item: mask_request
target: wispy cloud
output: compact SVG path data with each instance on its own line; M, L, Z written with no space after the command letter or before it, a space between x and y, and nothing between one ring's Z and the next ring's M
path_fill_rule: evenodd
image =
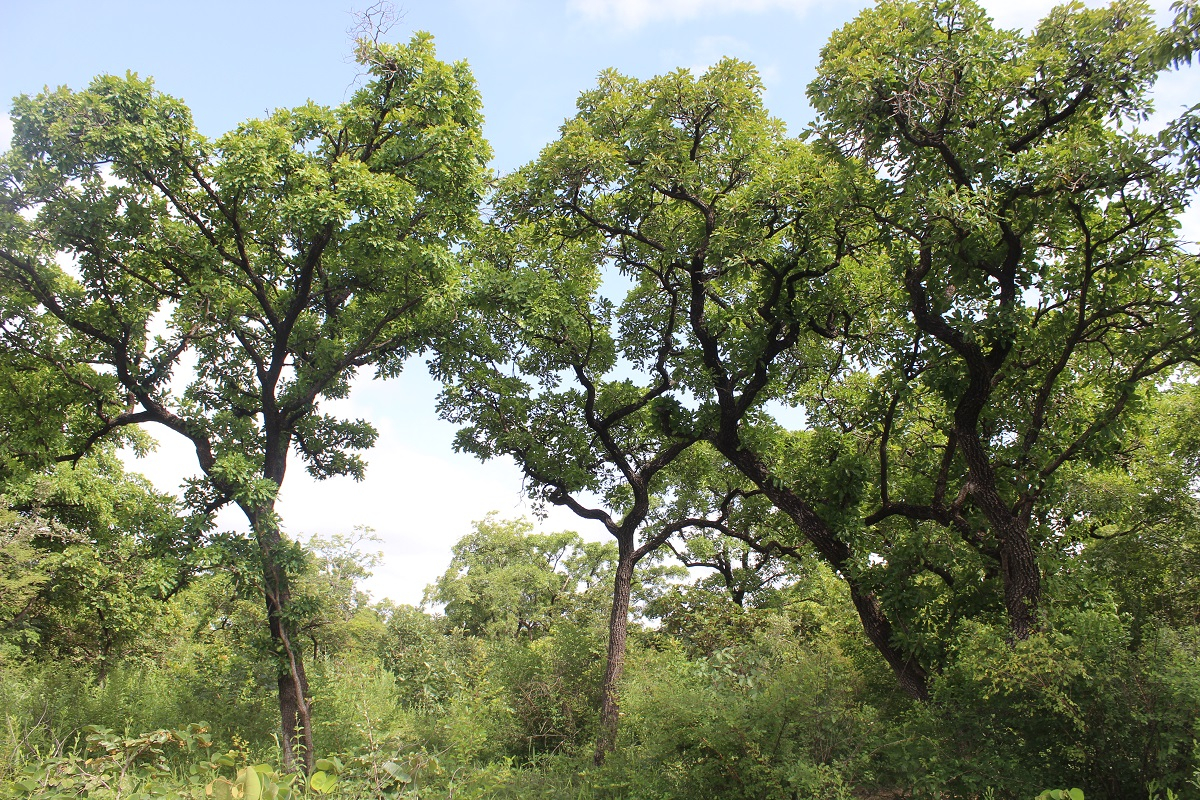
M748 58L750 48L746 42L731 36L714 35L701 37L692 42L690 48L664 50L662 57L664 64L684 66L697 76L702 74L724 57L737 57Z
M591 22L607 22L626 29L636 29L655 22L680 22L702 17L743 13L759 13L776 10L791 11L799 16L814 6L813 0L568 0L568 7L571 12Z

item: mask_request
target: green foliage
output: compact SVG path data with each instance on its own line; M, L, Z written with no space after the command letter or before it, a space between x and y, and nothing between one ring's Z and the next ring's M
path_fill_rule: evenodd
M1081 789L1075 788L1070 789L1062 789L1046 790L1036 796L1035 800L1084 800L1085 794Z
M312 655L316 657L323 653L344 653L355 647L363 648L367 653L377 654L386 635L385 623L380 611L371 604L369 596L358 587L370 574L381 558L381 553L364 552L362 547L378 544L379 540L369 528L358 528L350 535L335 534L328 538L314 536L304 545L302 563L295 568L294 589L291 612L299 632L311 641Z
M872 711L859 705L854 698L857 676L851 663L832 646L810 642L800 643L761 634L741 644L691 661L677 647L640 654L623 708L626 718L621 749L605 769L607 780L620 781L623 789L619 796L657 798L725 797L734 798L849 798L862 753L872 744Z
M1160 46L1179 32L1156 30L1146 4L1120 1L1102 8L1060 5L1028 34L996 29L979 4L963 2L883 2L833 34L810 89L824 146L872 167L879 178L862 192L879 225L880 270L892 283L875 312L890 328L863 349L872 373L847 386L827 413L845 430L855 426L877 449L878 512L863 515L879 527L871 546L888 559L896 621L934 634L911 648L936 665L945 654L927 643L945 640L959 616L973 616L1001 599L1017 638L1035 629L1041 592L1039 560L1056 554L1062 541L1054 531L1063 484L1087 470L1121 471L1136 421L1158 384L1196 355L1195 261L1180 241L1177 220L1194 179L1169 140L1138 129L1152 111L1149 92L1164 67ZM917 556L945 582L933 595L913 574ZM937 608L936 619L912 618L920 608Z
M621 745L602 769L591 768L586 749L594 733L603 643L603 616L563 620L538 638L476 638L412 608L377 609L389 628L382 650L396 673L370 652L376 633L356 642L352 621L331 622L330 640L352 642L343 654L313 660L311 674L318 753L329 762L303 791L347 798L456 797L570 798L843 797L902 786L916 797L1032 797L1046 786L1080 785L1090 798L1129 798L1151 785L1191 799L1199 754L1194 747L1200 710L1200 646L1197 631L1144 626L1138 641L1111 603L1057 611L1053 629L1011 646L1004 626L965 622L956 630L946 668L933 683L933 701L926 705L901 703L860 632L838 583L830 576L823 595L820 582L781 591L778 606L741 608L724 598L718 612L696 605L687 627L635 632L623 692ZM88 723L113 731L174 730L173 722L208 708L220 718L208 727L217 752L229 743L233 759L213 772L173 743L163 748L166 766L149 750L129 761L127 785L173 797L222 779L234 796L245 789L245 767L280 758L272 737L274 676L253 640L263 614L259 604L230 597L225 577L199 579L170 602L173 623L142 631L161 642L149 648L161 657L115 663L101 684L74 665L0 662L0 782L36 779L46 792L61 778L111 781L121 772L116 758L88 763L87 736L75 736ZM105 734L136 749L146 736ZM269 772L257 771L262 784L279 781Z
M401 606L390 609L386 626L388 635L383 644L382 662L393 673L398 681L403 703L409 707L427 710L439 709L456 691L464 679L463 670L476 656L481 644L450 630L440 620L431 617L411 606Z
M426 604L442 605L447 622L473 636L492 638L533 639L551 632L559 621L587 613L603 612L616 554L616 546L585 541L574 532L535 534L529 521L502 521L492 515L474 524L474 532L455 543L450 567L426 593Z
M1180 247L1178 217L1197 185L1196 108L1154 137L1141 132L1155 79L1195 55L1198 8L1188 1L1161 31L1142 2L1058 6L1031 32L998 30L972 0L883 0L832 35L809 93L819 113L813 132L793 139L767 111L754 67L735 60L640 80L607 70L538 159L497 183L486 225L476 215L487 180L479 96L465 64L440 63L426 34L403 46L360 42L363 81L344 105L280 109L211 141L197 132L185 105L132 73L14 101L14 143L0 170L0 798L663 798L1030 798L1200 798L1200 469L1197 258ZM367 530L300 543L285 536L274 505L292 450L314 476L362 476L373 425L323 411L367 367L386 377L433 343L443 416L461 426L455 446L482 458L515 457L533 497L604 525L615 545L488 516L460 541L422 609L372 602L360 586L376 563ZM109 443L149 444L134 428L154 421L193 444L201 471L181 504L121 470ZM232 502L247 514L254 538L212 532L210 513Z
M181 777L198 790L208 774L213 773L219 764L204 758L213 742L204 725L193 724L182 730L159 730L136 736L118 734L107 728L89 726L83 729L83 755L72 753L46 759L25 769L23 773L5 793L9 798L25 797L42 799L75 797L104 798L145 798L179 796ZM198 792L187 792L186 796L200 796Z
M506 746L513 756L530 759L541 753L576 752L593 742L597 715L600 707L605 647L605 632L600 614L589 619L558 624L550 634L521 647L495 642L489 647L490 657L495 664L495 678L503 687L513 729Z
M94 665L102 675L109 665L131 654L130 647L157 621L166 601L184 588L207 562L204 519L183 516L174 498L154 491L142 477L126 474L113 454L107 451L46 473L32 474L7 484L0 537L0 636L27 652L41 652Z
M1195 722L1200 705L1194 642L1163 633L1133 652L1129 648L1128 631L1111 611L1073 612L1058 620L1060 626L1013 645L1006 640L1004 626L964 625L957 634L948 667L933 684L933 702L905 713L881 770L883 779L912 786L920 797L961 796L1030 797L1046 785L1079 784L1091 797L1118 798L1135 796L1155 780L1179 792L1178 797L1192 797L1188 783L1196 767L1194 746Z
M0 288L6 320L0 331L0 365L23 358L56 368L65 359L90 366L64 372L94 421L79 454L114 432L151 422L184 437L193 445L202 476L190 485L187 500L207 513L233 502L244 512L259 546L263 589L281 684L282 732L286 767L291 765L295 728L311 761L306 682L289 582L289 549L273 507L293 449L315 477L364 475L361 451L373 445L377 433L367 421L338 419L321 411L321 403L346 397L353 377L364 367L394 375L408 355L422 348L448 315L458 273L454 250L473 227L487 174L479 96L467 66L438 61L430 35L417 33L407 46L364 41L356 51L365 78L348 101L334 108L311 103L244 123L215 141L199 134L185 105L136 75L96 77L82 92L63 88L13 101L13 148L0 159ZM57 448L74 443L59 435L48 442Z

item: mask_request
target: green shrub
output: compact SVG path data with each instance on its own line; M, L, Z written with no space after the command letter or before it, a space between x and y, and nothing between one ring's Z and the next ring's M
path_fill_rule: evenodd
M589 748L595 735L600 703L600 689L605 657L605 634L598 626L565 621L555 626L551 633L528 643L509 641L492 643L489 647L489 658L496 666L496 679L502 684L507 704L511 710L514 738L509 745L509 754L527 759L543 753L570 752Z
M1021 642L1010 642L1006 626L964 622L957 630L946 669L932 683L932 702L912 707L901 719L896 743L883 755L882 770L888 783L912 788L917 797L970 797L1029 798L1048 786L1079 786L1090 800L1114 800L1147 795L1151 785L1171 788L1181 800L1200 797L1190 780L1197 770L1196 723L1200 716L1200 655L1195 632L1143 634L1140 647L1133 650L1125 621L1109 608L1058 611L1053 625Z
M645 798L747 798L791 800L798 798L847 798L875 730L872 710L856 703L855 694L858 677L851 663L831 643L798 643L783 638L760 635L749 645L722 650L705 659L687 660L679 647L641 653L631 659L630 678L624 690L622 740L599 780L612 795Z

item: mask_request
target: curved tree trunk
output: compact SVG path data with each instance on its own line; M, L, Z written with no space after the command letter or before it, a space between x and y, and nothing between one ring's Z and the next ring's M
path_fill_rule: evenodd
M791 519L827 563L839 572L850 588L852 600L868 638L892 669L901 688L911 697L919 701L928 701L928 673L917 660L899 649L893 642L894 634L893 627L876 595L860 585L849 572L851 550L802 499L775 478L755 454L740 447L740 443L727 439L716 441L718 448L734 466L762 490L772 504Z
M1036 629L1041 589L1041 574L1029 535L1029 525L1002 499L995 470L981 430L981 418L993 396L996 377L1007 361L1013 347L1011 339L994 342L986 353L981 346L952 325L934 308L924 281L933 267L933 253L929 245L922 245L919 266L907 270L904 281L909 297L909 308L919 329L932 336L955 352L968 372L969 380L954 410L954 433L968 472L970 495L992 527L999 546L1005 607L1009 617L1010 629L1015 639L1025 639ZM1022 252L1022 241L1013 238L999 278L1001 308L1011 307L1016 301L1017 293L1015 271ZM979 272L991 275L991 270L984 265Z
M893 628L874 593L863 590L855 581L847 579L852 600L868 638L892 669L902 690L914 699L923 702L929 699L927 672L916 660L904 654L892 644Z
M605 669L602 684L602 697L599 728L594 759L597 766L602 764L608 753L615 749L619 720L618 683L622 675L626 650L631 587L634 563L632 542L622 538L618 543L618 562L614 582L613 602L610 617Z
M956 419L956 435L960 441L971 484L971 496L993 528L998 545L1005 606L1012 635L1017 640L1024 640L1037 629L1041 589L1041 576L1036 554L1029 537L1029 525L1005 503L998 489L996 474L976 428L979 414L975 409L981 401L963 402Z

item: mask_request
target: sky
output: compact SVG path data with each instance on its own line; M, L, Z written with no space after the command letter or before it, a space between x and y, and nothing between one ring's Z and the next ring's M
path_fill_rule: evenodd
M804 94L828 36L870 3L820 0L410 0L396 5L400 17L386 38L404 42L416 29L432 32L441 59L468 61L484 99L487 136L495 153L491 168L501 174L532 160L574 110L575 99L608 67L641 79L682 67L700 71L727 55L755 63L764 79L766 106L797 133L813 118ZM95 74L133 72L154 78L158 89L187 101L201 132L216 137L242 121L311 100L332 106L348 98L356 75L350 30L367 2L291 0L208 0L204 3L155 0L0 0L0 150L6 150L11 129L9 98L63 85L82 89ZM417 604L425 587L447 568L451 546L490 510L508 519L532 514L522 497L521 473L511 461L481 462L451 449L455 427L436 418L437 387L420 362L413 362L399 378L383 383L361 375L350 398L324 406L333 413L372 420L381 435L369 453L367 478L358 484L346 477L315 482L293 457L278 506L286 530L296 538L352 532L357 525L373 528L384 559L366 586L375 597ZM147 475L162 490L173 491L196 470L194 455L180 437L155 431L161 446L146 459L127 458L129 468ZM1187 70L1162 79L1157 93L1158 123L1200 100ZM985 0L984 5L1002 27L1030 27L1054 5L1040 0ZM568 511L554 508L538 526L544 530L574 529L594 540L606 535L598 523L576 519ZM221 528L245 530L245 521L233 510L220 517ZM1152 0L1161 22L1167 21L1169 0ZM1189 215L1187 230L1200 230L1195 213Z

